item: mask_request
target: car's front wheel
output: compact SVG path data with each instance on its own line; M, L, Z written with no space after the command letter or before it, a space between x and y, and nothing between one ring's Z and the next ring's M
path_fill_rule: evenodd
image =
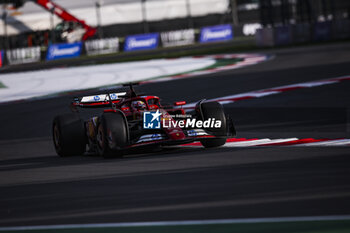
M206 129L210 134L215 136L215 138L209 138L203 139L200 141L202 145L206 148L217 147L224 145L226 143L227 135L226 117L224 111L224 110L221 104L217 102L205 102L200 104L197 108L197 110L201 116L202 120L204 121L209 119L213 119L221 121L221 127L217 128Z

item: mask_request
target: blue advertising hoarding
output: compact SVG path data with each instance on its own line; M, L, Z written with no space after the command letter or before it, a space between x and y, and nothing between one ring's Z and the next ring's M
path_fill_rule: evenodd
M49 46L46 57L46 60L54 60L66 58L70 58L79 57L81 53L82 49L82 42L75 42L77 43L61 44L53 44Z
M314 23L313 39L316 41L326 41L331 39L331 26L330 22L319 22L315 24Z
M212 42L220 41L231 40L233 37L233 31L231 25L227 24L228 25L221 25L209 27L203 27L201 30L200 37L200 41L201 43Z
M287 45L291 43L292 41L291 27L289 26L282 26L278 27L275 27L275 45Z
M124 51L147 50L145 49L154 49L158 47L159 39L159 34L157 33L149 33L151 34L146 34L129 36L126 38L124 46Z

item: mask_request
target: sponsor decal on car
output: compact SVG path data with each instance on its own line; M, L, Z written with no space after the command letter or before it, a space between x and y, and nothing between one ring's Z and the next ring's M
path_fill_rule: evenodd
M187 135L191 137L193 137L197 136L197 132L194 130L189 130L188 132L187 130Z
M111 94L110 95L111 100L113 100L118 99L118 98L117 94L113 93Z
M142 135L137 142L138 143L146 142L155 141L161 140L166 138L166 135L165 134L161 134L157 133L158 134L150 134Z
M119 98L126 95L126 92L117 92L119 93L104 94L92 96L85 96L81 99L81 103L97 102L104 101L108 101L110 95L111 100L114 100L121 99Z

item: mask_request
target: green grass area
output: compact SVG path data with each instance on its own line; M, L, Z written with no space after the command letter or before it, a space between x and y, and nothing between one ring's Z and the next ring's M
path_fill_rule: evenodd
M220 67L228 65L236 64L238 62L244 61L244 59L242 58L234 58L230 59L217 59L215 62L215 64L199 69L189 71L180 73L177 73L169 75L163 76L158 76L147 80L153 80L167 77L172 76L174 76L188 74L200 71L208 70L214 68Z
M1 81L0 84L0 88L6 88L6 87Z
M235 232L242 233L336 233L346 233L350 232L350 220L331 220L329 221L311 221L289 222L263 223L243 223L221 224L182 225L156 226L117 227L89 228L63 229L53 229L9 231L7 232L26 233L92 233L165 233L209 233L231 233Z

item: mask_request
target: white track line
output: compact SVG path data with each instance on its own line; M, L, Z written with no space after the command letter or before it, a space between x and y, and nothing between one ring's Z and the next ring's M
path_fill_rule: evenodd
M319 142L315 142L300 144L294 146L342 146L349 145L350 143L350 139L341 139L339 140L332 140Z
M165 226L175 226L198 225L225 224L253 223L269 223L292 222L299 222L322 221L335 221L350 220L350 215L332 215L328 216L313 216L291 217L264 218L253 218L231 219L220 219L206 220L174 221L152 222L138 222L116 223L107 223L85 224L78 224L56 225L32 226L10 227L0 227L0 231L16 231L47 230L71 229L92 228L122 227L142 227Z
M243 141L237 142L229 142L224 145L226 147L244 147L255 146L263 144L269 143L272 141L269 139L260 139L256 140Z
M267 138L259 139L239 139L238 137L237 141L227 141L225 145L222 146L225 147L244 147L267 146L275 146L286 147L290 146L295 147L302 147L325 146L349 146L350 144L350 139L328 139L320 141L315 141L318 139L313 139L314 141L305 141L301 139L295 137L293 138L289 138L271 139ZM200 147L203 146L199 143L195 143L193 144L191 143L186 145L186 144L182 146L189 147ZM279 143L285 143L288 142L292 142L296 144L288 144L282 145Z
M240 147L255 146L259 146L268 145L272 143L280 143L292 141L298 140L298 138L289 138L285 139L265 139L248 141L234 142L229 142L224 145L224 147Z
M78 224L56 225L31 226L11 227L0 227L0 231L4 231L35 230L50 230L67 229L96 228L119 227L143 227L164 226L199 225L222 224L237 224L244 223L248 224L253 223L269 223L292 222L298 222L321 221L333 221L350 220L350 215L332 215L330 216L312 216L290 217L263 218L257 218L235 219L225 219L203 220L176 221L169 221L147 222L138 222L116 223L87 224Z

